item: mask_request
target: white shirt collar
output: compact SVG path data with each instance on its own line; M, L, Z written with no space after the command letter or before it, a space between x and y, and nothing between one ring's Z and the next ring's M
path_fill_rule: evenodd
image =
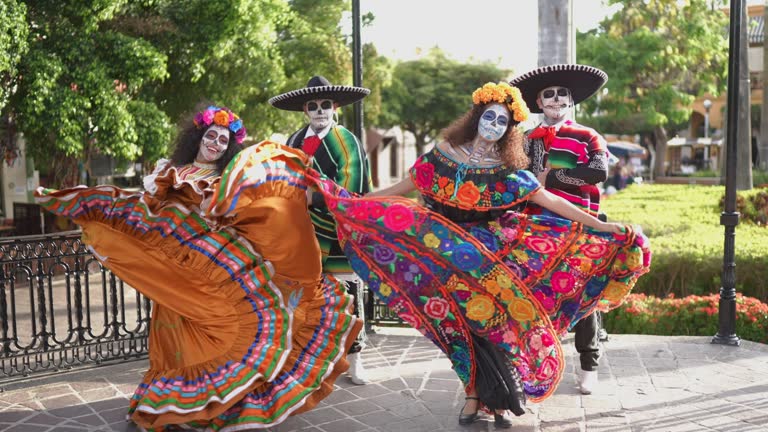
M317 135L320 140L324 139L324 138L336 124L336 123L332 121L329 125L318 133L315 133L311 126L307 128L307 131L304 137L304 139L305 139L314 135Z
M567 115L564 119L557 123L553 125L550 125L543 121L539 125L545 127L550 127L554 126L555 130L559 132L560 127L570 120Z

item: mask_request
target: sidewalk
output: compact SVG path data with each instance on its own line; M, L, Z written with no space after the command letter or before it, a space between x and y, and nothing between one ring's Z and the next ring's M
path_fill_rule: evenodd
M541 404L528 404L529 413L517 419L512 431L595 431L608 432L631 431L726 431L731 432L768 431L768 345L745 342L738 348L710 344L708 337L678 337L611 335L599 370L600 384L593 396L581 396L576 388L575 371L576 357L571 336L563 342L568 361L566 373L556 394ZM464 401L461 386L449 363L435 346L412 330L386 328L371 337L369 347L362 353L374 384L354 387L344 376L337 381L337 389L314 410L291 418L269 431L355 432L490 431L495 430L491 417L467 427L457 425L457 415ZM82 432L135 431L135 427L124 421L128 401L147 361L139 361L67 373L8 385L0 397L0 431L27 432Z

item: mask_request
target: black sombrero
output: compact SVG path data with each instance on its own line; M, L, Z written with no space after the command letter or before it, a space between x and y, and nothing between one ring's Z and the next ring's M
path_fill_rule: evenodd
M308 82L306 87L284 93L273 97L269 99L269 103L273 106L279 109L294 111L303 111L303 107L306 102L317 99L331 99L340 106L344 106L355 102L363 98L369 94L370 90L366 88L340 85L332 85L324 76L313 76Z
M569 88L575 105L592 96L596 92L607 82L608 76L604 71L591 66L576 64L556 64L538 68L513 78L509 83L521 90L522 96L532 113L542 113L536 102L538 93L545 88L553 86L560 86Z

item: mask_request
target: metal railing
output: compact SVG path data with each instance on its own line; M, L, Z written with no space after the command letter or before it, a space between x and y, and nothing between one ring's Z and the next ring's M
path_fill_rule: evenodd
M80 240L80 231L55 234L18 237L0 241L0 381L7 378L20 377L43 371L54 371L85 364L98 364L106 361L140 358L147 354L149 322L151 307L150 300L125 284L95 259Z

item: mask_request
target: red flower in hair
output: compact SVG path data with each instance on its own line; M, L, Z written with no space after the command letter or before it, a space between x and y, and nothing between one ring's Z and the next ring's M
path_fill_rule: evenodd
M304 139L302 149L307 155L313 156L316 152L320 145L321 141L317 135L313 135Z

